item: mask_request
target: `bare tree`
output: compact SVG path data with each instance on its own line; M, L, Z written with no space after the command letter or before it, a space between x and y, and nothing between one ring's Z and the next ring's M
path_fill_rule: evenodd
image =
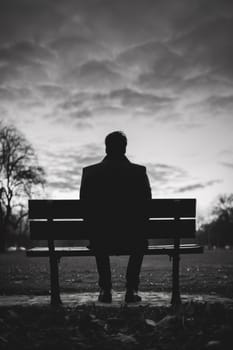
M206 223L203 222L199 229L198 236L199 242L202 244L206 244L210 247L214 245L216 246L223 247L227 245L233 246L233 194L224 194L219 196L214 207L212 211L212 218L210 222Z
M222 194L224 195L220 195L216 204L213 210L213 214L221 220L228 222L233 222L233 194Z
M0 198L1 202L0 215L0 225L2 226L0 236L0 250L4 252L7 229L11 223L11 219L14 209L18 207L22 209L22 204L26 198L31 196L34 188L45 183L45 174L43 168L39 166L35 152L31 145L21 133L13 126L2 126L0 123ZM24 216L28 214L25 211ZM21 222L19 218L18 223Z

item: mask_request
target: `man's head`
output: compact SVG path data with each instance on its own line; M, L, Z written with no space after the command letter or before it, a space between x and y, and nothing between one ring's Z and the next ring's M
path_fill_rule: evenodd
M107 155L118 156L122 156L124 155L126 151L127 141L126 135L122 132L120 131L116 131L107 135L105 139L106 151Z

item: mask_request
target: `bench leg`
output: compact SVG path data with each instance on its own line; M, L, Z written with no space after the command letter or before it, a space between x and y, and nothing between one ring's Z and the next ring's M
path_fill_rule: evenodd
M58 260L56 256L50 256L50 271L51 289L51 305L53 306L57 306L61 304L62 304L60 297L59 277L58 268Z
M180 258L178 254L175 254L173 257L172 276L172 293L171 304L174 306L181 304L180 292L179 283L179 262Z

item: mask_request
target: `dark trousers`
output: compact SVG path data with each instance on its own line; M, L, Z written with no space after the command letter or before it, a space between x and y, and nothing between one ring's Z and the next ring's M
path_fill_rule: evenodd
M137 292L140 281L139 277L141 269L144 254L136 252L130 255L127 268L126 275L126 288L129 289L136 290ZM111 274L110 259L108 254L103 252L96 255L96 259L97 269L99 276L99 287L103 289L108 290L112 288Z

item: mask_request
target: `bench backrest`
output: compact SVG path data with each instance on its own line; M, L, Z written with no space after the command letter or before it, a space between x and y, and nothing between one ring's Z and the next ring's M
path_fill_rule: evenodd
M84 206L82 201L78 200L29 200L30 237L34 240L46 240L50 239L63 240L82 240L89 239L88 233L85 227L85 222L83 221L84 211ZM195 237L196 199L153 199L148 202L148 212L150 219L146 228L146 235L148 239L161 238L191 238Z

